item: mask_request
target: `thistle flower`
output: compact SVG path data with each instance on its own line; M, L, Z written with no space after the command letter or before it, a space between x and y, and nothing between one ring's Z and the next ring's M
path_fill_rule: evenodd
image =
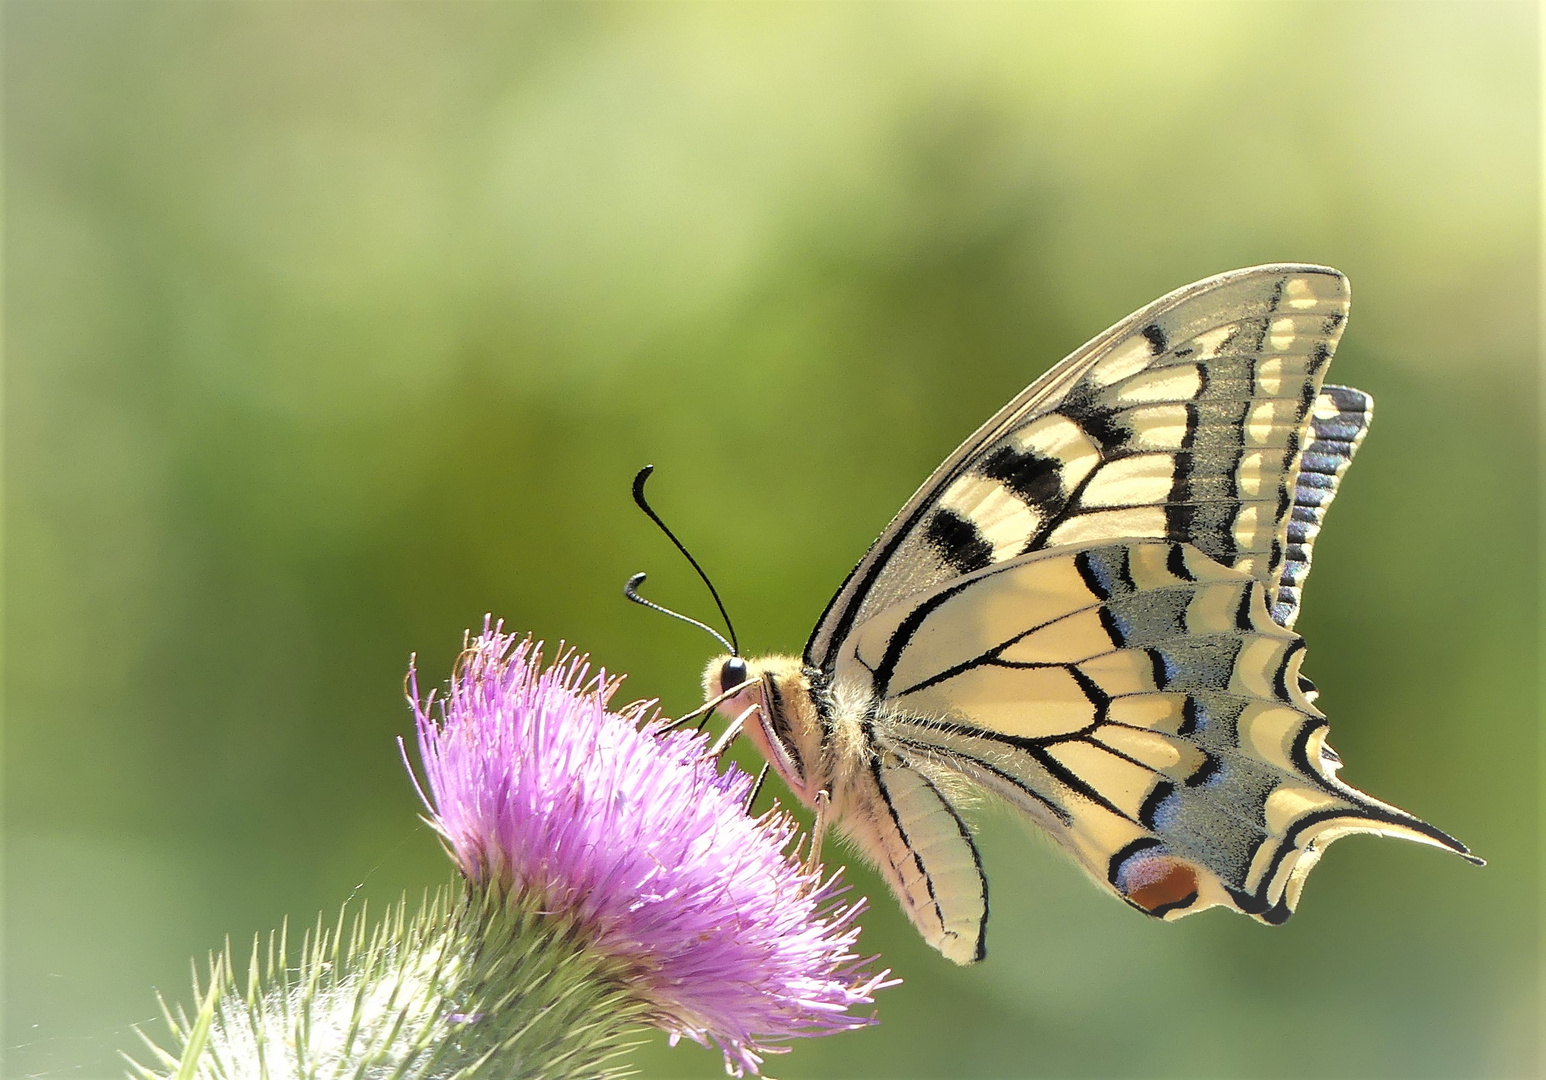
M838 879L803 870L792 851L796 825L781 811L750 818L743 808L752 780L733 766L721 775L702 734L672 731L642 703L610 711L619 683L568 650L544 669L540 645L485 623L481 636L467 642L446 694L421 700L413 666L408 680L427 790L415 780L430 817L463 875L463 886L429 896L414 914L401 902L372 927L363 910L306 934L298 964L289 960L284 931L269 937L266 956L255 939L245 981L239 980L229 944L211 962L194 1016L163 1007L177 1053L146 1040L156 1062L130 1066L142 1080L245 1080L260 1076L396 1077L400 1080L602 1080L623 1075L616 1061L641 1023L720 1048L729 1073L759 1072L765 1053L785 1051L793 1037L829 1034L874 1022L851 1011L892 981L853 952L863 900L845 904Z
M591 672L585 658L566 651L552 667L542 668L541 646L486 626L461 657L447 698L420 704L415 677L409 673L432 822L470 883L495 892L534 899L545 910L564 912L588 947L621 965L623 982L654 1023L676 1036L719 1045L731 1072L758 1071L764 1053L785 1050L788 1038L848 1030L873 1022L849 1011L889 983L852 952L863 901L843 905L837 879L803 871L790 849L796 825L777 811L752 819L743 810L752 780L733 765L721 775L707 751L707 736L647 719L648 702L608 711L620 680Z

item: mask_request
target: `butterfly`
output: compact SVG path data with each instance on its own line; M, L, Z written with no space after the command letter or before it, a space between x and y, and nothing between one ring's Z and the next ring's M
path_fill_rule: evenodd
M1300 671L1305 642L1294 631L1318 529L1371 420L1372 399L1354 388L1322 384L1350 305L1348 280L1333 268L1270 264L1226 273L1180 288L1114 325L1049 370L977 430L919 488L836 591L799 657L716 657L704 675L705 695L743 730L801 803L815 811L814 851L829 825L877 868L923 937L950 960L966 965L985 956L988 885L963 805L981 791L997 797L1049 834L1100 887L1146 915L1170 921L1218 905L1276 925L1293 913L1305 878L1331 840L1359 832L1395 836L1447 849L1480 864L1456 838L1341 781L1314 686Z

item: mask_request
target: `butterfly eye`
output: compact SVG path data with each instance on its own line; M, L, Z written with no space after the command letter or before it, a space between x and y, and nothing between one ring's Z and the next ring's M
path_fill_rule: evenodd
M720 691L727 691L744 683L748 678L748 669L744 660L738 657L732 657L723 664L720 676Z

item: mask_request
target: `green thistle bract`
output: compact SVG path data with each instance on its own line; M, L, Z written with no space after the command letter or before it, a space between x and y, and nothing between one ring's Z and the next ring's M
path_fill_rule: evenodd
M568 924L524 900L454 888L428 896L413 915L401 901L372 927L363 908L329 928L320 922L304 936L298 964L290 966L285 931L270 935L263 950L256 940L243 979L228 947L210 960L206 987L194 984L201 1007L192 1017L161 1003L179 1053L171 1054L146 1038L156 1065L130 1064L141 1080L256 1080L260 1078L336 1077L356 1080L570 1078L606 1080L630 1073L619 1058L629 1047L628 1030L643 1021L644 1010L627 995L612 964L579 943Z

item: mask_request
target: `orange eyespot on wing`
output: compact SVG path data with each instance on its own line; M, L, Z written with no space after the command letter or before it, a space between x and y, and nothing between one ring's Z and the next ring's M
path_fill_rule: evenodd
M1116 885L1124 898L1150 915L1161 916L1168 911L1189 906L1197 900L1199 893L1199 880L1196 870L1186 863L1171 856L1138 854L1129 858L1119 868Z

